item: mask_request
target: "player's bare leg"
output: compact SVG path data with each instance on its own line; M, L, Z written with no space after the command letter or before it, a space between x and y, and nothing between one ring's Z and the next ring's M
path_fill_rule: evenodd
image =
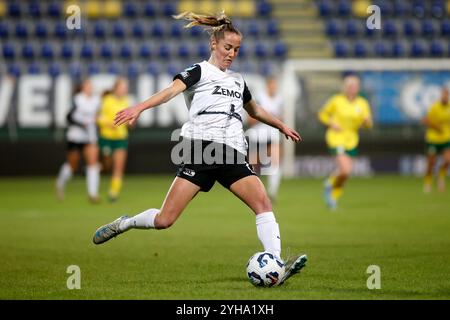
M446 185L445 182L446 177L449 165L450 165L450 149L446 149L443 153L442 158L443 156L443 161L442 165L439 170L438 175L438 179L437 183L438 189L441 192L445 192Z
M169 228L179 217L189 203L196 195L200 191L200 187L185 179L176 176L173 182L160 209L151 208L132 217L124 216L120 217L114 221L97 229L94 235L93 242L96 244L101 244L120 234L133 228L140 229L162 229Z
M432 189L433 173L433 169L435 165L436 161L436 155L434 154L428 154L427 159L427 166L423 184L423 192L426 193L430 193Z

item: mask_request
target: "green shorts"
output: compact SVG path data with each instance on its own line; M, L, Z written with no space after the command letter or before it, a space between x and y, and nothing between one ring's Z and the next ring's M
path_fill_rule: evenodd
M110 156L114 151L118 149L122 149L127 150L128 146L128 140L124 139L120 140L113 140L109 139L99 138L99 145L102 155L106 156Z
M450 149L450 141L447 142L438 144L432 143L426 143L426 153L430 155L432 155L441 154L444 150L449 149Z
M337 147L335 148L329 148L329 150L330 154L335 155L344 154L344 153L351 157L356 157L358 154L358 148L356 147L352 149L346 149L342 147Z

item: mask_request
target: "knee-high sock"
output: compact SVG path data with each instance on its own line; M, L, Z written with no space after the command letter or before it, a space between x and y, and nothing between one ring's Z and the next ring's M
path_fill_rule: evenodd
M99 184L100 176L100 169L98 165L90 165L92 166L87 166L86 171L86 179L88 195L95 198L98 197Z
M277 195L282 176L281 168L279 167L277 167L268 177L268 194L273 198L275 198Z
M257 235L263 246L265 251L270 252L274 254L279 258L281 254L281 242L279 228L274 215L273 212L265 212L256 215L256 219Z
M122 221L119 227L122 231L126 231L132 228L141 229L150 229L155 227L154 222L156 215L158 215L160 211L159 209L151 208L134 216Z
M117 177L113 177L111 180L110 188L109 193L110 195L115 197L119 195L122 185L122 179Z
M66 162L61 166L57 179L57 187L63 189L68 181L71 179L72 175L72 170L69 164Z

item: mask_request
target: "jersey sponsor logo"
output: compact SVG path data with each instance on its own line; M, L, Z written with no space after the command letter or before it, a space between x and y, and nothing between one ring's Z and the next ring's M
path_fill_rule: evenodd
M213 92L212 91L212 95L222 95L235 98L241 99L242 97L241 93L237 91L232 90L225 88L220 87L222 86L215 86L215 88Z

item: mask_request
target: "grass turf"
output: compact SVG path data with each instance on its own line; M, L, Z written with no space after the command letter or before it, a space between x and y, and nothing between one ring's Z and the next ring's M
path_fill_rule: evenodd
M167 231L133 230L97 247L92 242L92 235L97 227L125 213L135 214L151 207L159 207L173 179L168 176L127 176L120 200L114 203L89 204L85 192L85 181L80 177L69 183L65 201L57 202L53 192L53 178L17 178L0 180L0 257L0 299L450 299L450 192L425 195L421 192L421 179L385 176L366 179L351 179L337 211L332 213L326 209L322 200L322 181L315 179L299 179L283 181L278 202L274 206L282 237L283 256L306 252L309 260L306 268L282 286L274 288L255 288L246 280L245 265L252 253L263 250L256 236L254 216L246 206L218 184L207 194L201 193L189 206L177 222ZM66 285L69 275L66 270L69 265L78 265L81 270L81 290L69 290ZM369 265L378 265L381 271L381 290L369 290L366 285L369 275L366 271ZM102 195L106 195L107 181L102 179Z

